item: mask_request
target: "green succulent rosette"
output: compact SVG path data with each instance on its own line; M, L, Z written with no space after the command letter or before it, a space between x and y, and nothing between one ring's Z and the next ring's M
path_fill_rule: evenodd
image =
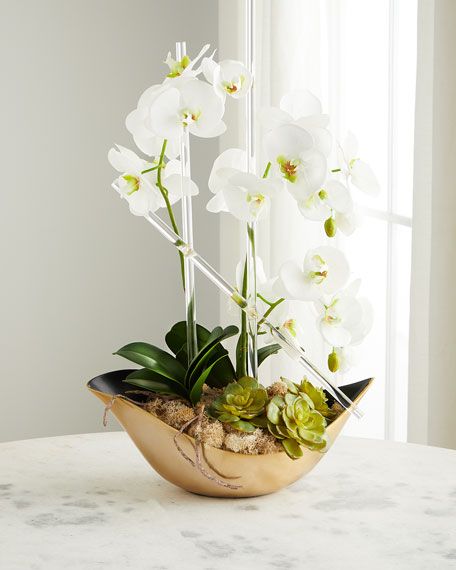
M326 421L323 415L315 409L313 402L309 396L303 392L296 394L289 392L284 397L276 395L271 400L267 406L268 429L273 436L280 440L287 454L293 459L297 459L303 455L301 445L313 451L324 451L327 445L326 430Z
M246 432L252 432L256 429L254 425L248 421L261 415L265 410L268 399L268 395L266 389L253 378L249 377L243 377L237 381L229 384L225 387L223 394L214 400L209 410L210 415L221 422L228 423L236 429Z
M330 418L334 415L327 403L327 398L323 389L315 386L304 377L299 385L282 377L281 379L287 386L290 393L297 395L299 394L308 396L312 402L313 408L326 418Z

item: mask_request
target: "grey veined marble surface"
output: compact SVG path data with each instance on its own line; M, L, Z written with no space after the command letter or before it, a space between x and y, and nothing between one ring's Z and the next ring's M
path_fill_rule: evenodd
M456 452L435 448L342 437L311 474L282 492L265 497L233 500L207 498L189 494L163 481L146 463L124 433L106 433L32 440L0 444L0 570L63 570L108 569L123 570L208 569L321 569L442 570L456 568Z

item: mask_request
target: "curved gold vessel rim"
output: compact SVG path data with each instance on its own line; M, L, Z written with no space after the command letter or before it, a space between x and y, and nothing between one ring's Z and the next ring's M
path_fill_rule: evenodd
M179 430L168 424L156 416L145 410L139 406L127 400L121 394L116 398L119 400L125 405L129 406L137 411L142 413L148 416L152 415L152 417L177 434L179 434ZM367 384L359 393L354 401L355 405L361 399L372 384L375 378L369 378ZM256 455L242 454L236 453L229 450L222 449L218 449L218 451L235 456L241 455L247 458L252 458L257 457ZM89 391L95 394L100 394L106 397L107 396L113 397L113 396L104 392L95 389L90 386L90 380L86 385ZM336 425L347 411L343 411L329 426ZM283 451L266 454L270 456L282 455L286 452ZM191 441L194 442L194 438L185 433L180 434L186 437Z

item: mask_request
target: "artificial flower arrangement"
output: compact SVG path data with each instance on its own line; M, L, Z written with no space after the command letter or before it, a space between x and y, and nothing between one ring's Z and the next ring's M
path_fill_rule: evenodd
M330 445L330 429L346 411L358 410L350 398L358 399L366 384L358 386L359 390L342 390L326 377L339 370L348 370L350 348L360 343L371 328L372 312L369 303L359 296L359 280L347 285L350 274L346 256L334 245L323 245L306 253L301 265L285 260L277 276L267 280L260 260L255 255L257 221L264 219L287 191L304 219L321 223L322 237L333 238L339 232L350 236L357 226L352 187L374 195L379 186L369 166L359 158L354 137L350 135L343 145L334 142L319 100L308 91L286 94L277 108L262 109L258 115L264 130L263 145L266 161L259 176L254 172L251 148L226 150L215 160L208 182L210 192L206 210L216 213L225 211L246 224L247 253L236 269L236 286L232 286L193 250L191 202L200 192L190 173L190 137L215 138L227 130L223 120L226 101L247 99L248 121L251 127L253 77L250 68L239 61L216 61L206 45L193 60L185 54L185 44L178 44L176 60L169 53L166 60L169 70L161 84L153 85L142 94L135 109L127 116L126 125L143 157L121 145L109 150L109 161L119 174L113 185L133 213L146 219L177 248L186 303L186 319L173 325L164 338L169 351L142 341L129 343L115 352L142 368L117 373L108 390L96 382L89 385L113 411L119 399L130 406L126 415L116 414L147 457L139 427L129 430L130 412L146 414L167 425L180 459L212 484L235 492L243 486L229 481L237 475L222 473L207 458L208 448L241 456L278 456L299 463L307 452L312 454L312 466ZM210 330L196 323L193 271L196 266L240 309L240 327L233 325ZM317 314L316 334L321 334L328 347L327 373L322 373L305 355L299 341L299 325L291 312L290 302L313 303ZM296 381L281 377L267 387L258 382L258 366L282 348L305 367L306 375ZM233 357L223 345L224 340L238 335ZM193 484L176 481L178 485L207 494L218 494ZM173 207L181 201L183 232L179 229ZM168 480L177 481L166 469L150 461ZM164 209L171 226L156 214ZM262 494L261 490L244 492L248 494ZM281 473L288 468L281 462ZM309 375L321 386L311 383Z

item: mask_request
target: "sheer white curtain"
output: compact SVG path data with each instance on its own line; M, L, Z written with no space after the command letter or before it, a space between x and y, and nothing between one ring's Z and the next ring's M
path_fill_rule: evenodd
M339 383L375 376L377 381L363 403L366 414L362 422L351 421L347 433L370 437L405 439L407 418L408 339L412 201L414 93L415 89L416 1L382 0L264 0L256 2L256 88L257 108L266 105L277 105L284 92L307 88L321 98L324 110L332 116L331 130L341 139L349 128L358 135L362 157L372 165L381 183L382 192L378 199L370 200L356 196L366 213L364 225L349 238L338 238L337 245L345 250L351 262L353 277L363 277L362 293L373 301L375 312L375 326L362 347L360 362ZM269 222L259 223L260 254L270 275L276 274L281 263L288 259L302 260L307 250L326 241L321 226L305 220L285 197L274 209ZM242 58L242 2L220 0L220 21L221 57L227 56L236 41ZM315 327L315 316L311 306L297 309L304 328L302 343L314 361L325 367L326 353ZM222 243L233 243L230 253L222 249L222 270L233 273L234 258L238 258L242 243L236 225L225 219L222 228ZM264 380L281 375L297 376L302 372L284 355L279 355L262 372ZM243 142L240 132L227 142L227 146ZM262 166L261 149L257 147L257 161Z

